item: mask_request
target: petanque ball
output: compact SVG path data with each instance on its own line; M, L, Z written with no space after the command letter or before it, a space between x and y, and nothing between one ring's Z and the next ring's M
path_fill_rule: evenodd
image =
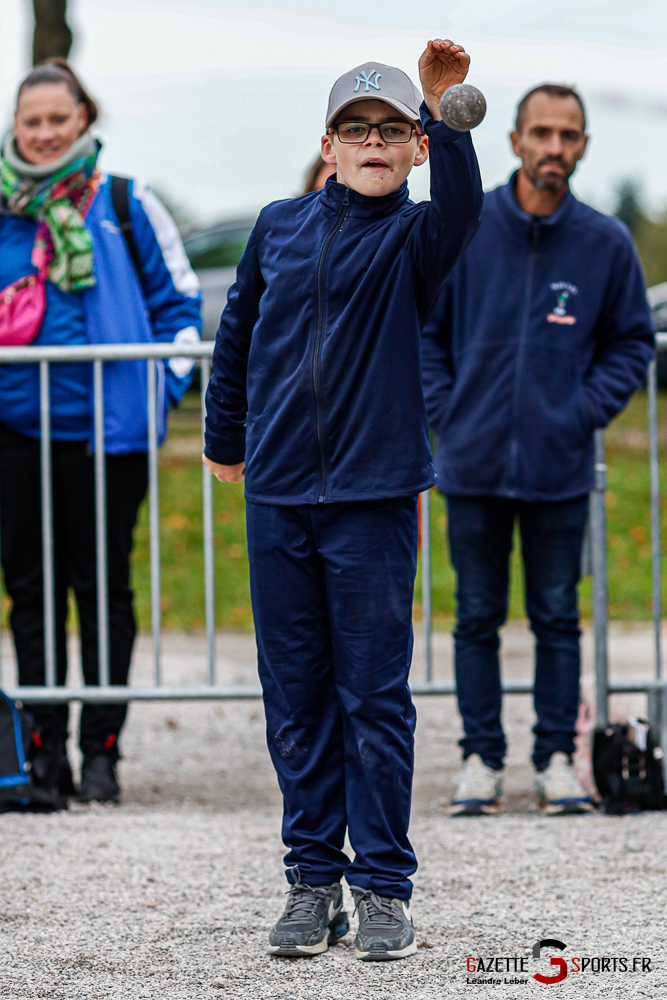
M458 131L468 131L479 125L486 115L486 101L481 91L471 85L463 83L452 86L442 95L439 106L442 119L448 126Z

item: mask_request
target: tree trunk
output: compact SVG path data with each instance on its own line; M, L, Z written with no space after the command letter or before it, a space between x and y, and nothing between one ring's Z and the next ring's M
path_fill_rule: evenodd
M66 19L66 0L33 0L34 14L35 19L33 45L33 65L55 56L67 58L72 44L72 34Z

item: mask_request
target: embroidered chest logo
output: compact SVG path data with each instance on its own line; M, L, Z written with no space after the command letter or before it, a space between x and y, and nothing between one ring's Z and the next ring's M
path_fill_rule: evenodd
M382 74L375 70L370 70L368 74L364 71L362 71L355 77L356 85L354 89L354 93L359 92L361 85L365 84L364 93L370 92L371 87L379 91L380 89L379 81Z
M570 299L578 294L578 288L567 282L554 282L550 284L551 290L556 293L557 297L556 303L552 311L547 315L547 321L551 323L555 323L563 325L572 325L576 323L576 317L568 313L568 303Z

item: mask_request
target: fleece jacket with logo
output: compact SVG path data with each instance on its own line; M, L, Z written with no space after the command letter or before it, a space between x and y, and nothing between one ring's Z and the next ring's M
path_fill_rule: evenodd
M624 406L645 377L647 365L654 352L654 333L642 270L631 237L623 224L578 201L569 190L553 215L536 218L522 211L515 198L515 174L508 183L486 194L480 230L449 277L423 331L423 379L429 421L436 434L436 465L439 489L451 495L496 496L531 501L553 501L583 495L593 487L593 430L605 427Z
M245 486L247 500L258 503L284 505L381 499L416 494L435 482L428 438L428 425L421 384L420 331L444 280L479 225L483 196L476 156L470 137L432 119L422 104L422 121L430 142L431 202L412 204L405 182L396 192L380 197L363 196L330 178L321 192L269 205L261 212L240 264L218 330L207 400L205 455L217 463L231 465L246 461Z

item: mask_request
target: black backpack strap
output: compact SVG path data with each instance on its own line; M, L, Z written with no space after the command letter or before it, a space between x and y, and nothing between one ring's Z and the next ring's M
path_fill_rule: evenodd
M118 220L119 226L140 282L143 286L143 267L133 232L130 212L129 195L129 178L118 176L110 176L111 188L111 200L113 208Z

